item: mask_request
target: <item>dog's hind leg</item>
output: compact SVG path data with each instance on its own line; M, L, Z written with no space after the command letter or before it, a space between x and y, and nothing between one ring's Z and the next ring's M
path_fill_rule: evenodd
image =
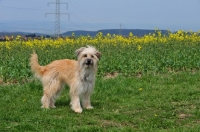
M54 97L51 97L50 102L50 106L49 104L50 108L56 108L55 103L56 97L52 96Z
M41 100L42 106L42 108L49 108L50 102L50 98L48 94L44 91L44 92L43 96Z
M53 93L53 95L51 99L50 100L50 108L56 108L55 103L56 99L60 94L62 91L62 89L65 87L63 85L57 84L55 87L55 91L52 91L56 93Z
M50 81L45 85L44 86L44 91L43 96L41 100L43 106L41 107L46 108L56 108L55 103L56 97L59 92L61 89L61 87L60 82L55 79L53 79Z

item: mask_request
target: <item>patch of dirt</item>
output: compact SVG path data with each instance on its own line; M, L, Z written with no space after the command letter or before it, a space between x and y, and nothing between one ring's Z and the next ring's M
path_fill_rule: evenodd
M104 127L111 126L120 127L121 125L122 124L118 123L108 120L101 120L102 126Z
M23 84L27 82L30 82L32 80L30 79L24 79L20 81L16 80L18 79L9 80L6 82L2 81L4 80L0 78L0 85L7 85L18 84L20 84L18 83Z
M104 79L111 79L115 78L120 74L116 72L112 72L114 73L107 73L104 77Z
M181 113L177 116L181 119L184 119L191 116L191 114L187 114Z
M142 72L138 72L137 74L136 72L136 76L139 78L143 77L142 76Z
M187 117L187 115L182 113L177 116L182 119L183 119Z

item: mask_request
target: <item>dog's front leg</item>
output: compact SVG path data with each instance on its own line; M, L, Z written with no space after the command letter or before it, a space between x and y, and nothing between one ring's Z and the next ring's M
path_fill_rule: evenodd
M80 99L78 95L71 95L71 104L70 102L71 106L71 109L75 111L77 113L82 113L82 109L80 103Z
M71 100L70 105L71 105L71 109L77 113L82 113L82 110L80 102L80 98L79 95L80 97L80 92L79 87L80 87L79 83L74 84L76 85L71 85L70 88L70 96Z
M93 106L91 106L90 97L90 95L89 94L85 94L83 95L82 104L83 108L89 109L93 109Z

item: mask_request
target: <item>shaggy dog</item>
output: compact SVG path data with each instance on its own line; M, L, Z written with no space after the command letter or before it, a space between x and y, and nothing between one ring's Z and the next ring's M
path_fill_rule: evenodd
M35 52L31 55L30 62L31 69L34 74L40 79L43 85L43 96L41 100L42 106L44 108L55 108L55 100L56 98L62 90L64 86L65 82L70 88L70 96L71 100L70 105L71 105L71 109L78 113L82 113L82 107L88 109L92 109L93 107L91 105L90 101L90 97L94 88L95 80L95 75L97 71L97 65L100 58L100 52L95 49L94 47L88 46L86 47L81 47L80 49L76 50L77 60L72 60L66 59L60 60L56 60L45 66L40 66L38 62L38 57L36 53ZM82 99L82 106L81 108L80 99Z

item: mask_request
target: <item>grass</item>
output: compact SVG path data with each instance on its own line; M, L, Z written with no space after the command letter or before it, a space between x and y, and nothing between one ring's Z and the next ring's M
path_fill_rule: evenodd
M84 110L82 114L75 113L71 110L69 105L70 101L67 86L58 99L56 103L57 109L41 109L40 99L42 95L42 86L39 81L33 80L24 84L6 84L0 85L0 98L1 102L0 113L0 131L79 131L81 132L88 131L146 131L151 132L160 131L181 132L186 131L197 132L200 128L200 95L199 97L200 89L200 71L183 71L179 72L170 72L163 74L145 74L140 77L135 76L126 78L120 75L113 78L106 79L104 78L97 78L94 92L91 99L94 109L92 110Z
M166 36L161 34L162 33L156 30L155 34L150 34L143 37L138 37L131 35L128 38L114 35L109 35L103 36L100 32L96 37L82 36L72 39L44 40L33 40L27 41L19 40L0 42L0 115L0 131L93 131L149 131L147 132L162 131L178 132L189 131L194 132L200 130L200 93L200 47L199 49L200 41L199 33L189 33L182 31L175 33L170 33ZM40 101L42 94L42 85L38 80L34 80L30 70L29 61L30 55L34 49L39 57L39 61L41 65L45 65L54 60L65 58L76 59L74 52L77 49L88 44L95 46L102 54L101 60L99 66L95 89L92 98L93 110L84 110L82 114L76 114L70 108L69 89L66 85L66 88L58 99L56 103L57 108L48 110L40 108Z

